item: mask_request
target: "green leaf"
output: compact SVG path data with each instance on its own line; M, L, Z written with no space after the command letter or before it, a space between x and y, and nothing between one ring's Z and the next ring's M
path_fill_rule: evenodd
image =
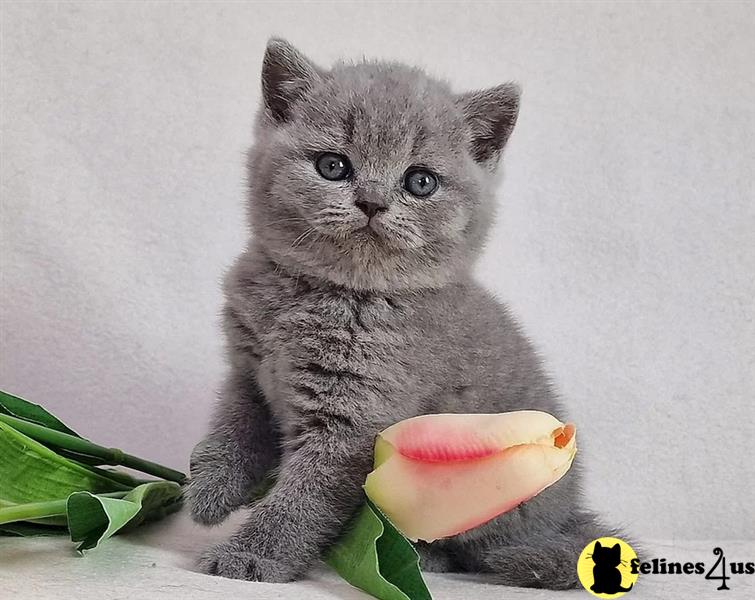
M69 456L75 456L77 460L93 464L121 465L165 479L181 483L185 483L186 477L183 473L156 463L125 453L119 449L103 447L83 438L52 429L24 419L0 413L0 421L29 437L43 444L52 450L65 453Z
M126 485L107 476L106 472L101 470L97 472L87 467L64 458L45 446L23 434L0 420L0 507L11 505L64 499L74 492L86 490L96 493L102 493L129 490L131 486Z
M93 548L113 534L138 525L147 520L160 518L181 507L181 486L171 481L185 481L185 475L170 468L129 455L117 449L99 446L81 437L41 407L0 390L0 535L44 535L69 530L73 541L81 542L79 550ZM169 481L146 481L137 479L124 472L96 466L104 464L119 464L173 480Z
M11 536L24 537L41 536L62 535L67 532L65 527L44 525L24 522L12 522L14 523L0 524L0 536Z
M41 425L51 429L79 437L81 437L68 427L53 415L40 406L29 402L6 392L0 390L0 413L2 413Z
M325 561L352 585L381 600L431 600L431 595L423 579L419 566L419 556L410 542L401 535L377 507L369 501L358 514L348 532L331 550Z
M21 503L10 503L0 501L0 526L4 526L11 523L22 522L31 522L48 525L65 527L66 523L65 513L66 507L66 499L58 499L39 502Z
M117 532L135 527L145 521L158 519L180 508L181 500L181 486L173 482L158 481L139 485L120 499L104 497L87 492L74 493L68 498L67 507L68 525L72 541L82 543L77 547L79 551L95 548L103 541Z

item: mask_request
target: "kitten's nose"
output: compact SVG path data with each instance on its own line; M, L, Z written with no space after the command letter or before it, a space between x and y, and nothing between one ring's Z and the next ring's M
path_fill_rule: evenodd
M355 201L355 205L359 208L370 218L381 212L385 212L388 207L386 202L382 199L376 196L372 196L368 198L360 198Z

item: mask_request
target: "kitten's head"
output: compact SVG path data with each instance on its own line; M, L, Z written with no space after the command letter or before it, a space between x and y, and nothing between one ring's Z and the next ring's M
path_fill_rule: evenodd
M454 94L446 83L431 78L418 69L395 63L338 64L330 70L320 69L285 41L272 39L268 45L262 68L263 103L258 118L256 142L249 156L251 196L250 207L254 240L280 265L295 272L326 279L349 288L390 292L440 286L468 272L493 219L495 168L517 117L519 94L518 87L510 83L476 93Z

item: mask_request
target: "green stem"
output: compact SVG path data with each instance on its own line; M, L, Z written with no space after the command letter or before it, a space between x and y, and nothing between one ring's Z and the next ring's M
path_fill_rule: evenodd
M106 465L120 465L167 480L183 484L187 477L180 472L158 464L125 453L118 449L102 447L87 440L14 417L0 413L0 419L20 432L42 443L77 453L98 458Z
M66 516L67 498L56 500L21 504L0 508L0 525L18 521L28 521L45 518L59 516ZM111 493L99 494L99 496L114 498L122 498L129 492L115 492Z

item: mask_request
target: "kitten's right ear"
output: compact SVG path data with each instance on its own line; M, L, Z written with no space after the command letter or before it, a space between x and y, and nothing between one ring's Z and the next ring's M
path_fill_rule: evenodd
M600 542L598 541L596 541L594 548L594 552L602 549L602 546Z
M300 52L285 40L278 38L271 38L268 42L262 66L262 91L265 110L274 123L285 123L290 117L291 108L294 102L304 97L311 88L313 83L322 77L320 70Z

